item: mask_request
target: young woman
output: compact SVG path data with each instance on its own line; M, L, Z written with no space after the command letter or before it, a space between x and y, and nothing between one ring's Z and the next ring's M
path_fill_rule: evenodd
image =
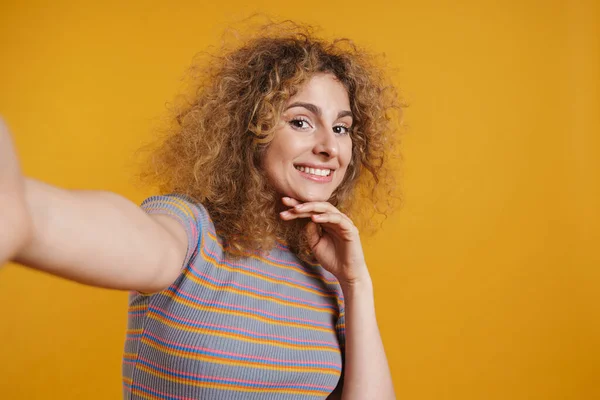
M324 42L301 27L280 30L275 34L265 32L204 65L192 100L177 111L173 131L154 153L143 178L158 185L164 194L146 199L140 207L120 196L109 192L64 190L21 176L7 130L3 126L0 138L0 262L9 259L84 284L131 291L129 322L123 365L125 399L182 399L393 399L394 389L376 321L372 285L357 229L348 214L365 207L368 196L356 197L357 191L373 195L376 184L386 182L386 159L393 133L388 115L396 108L395 93L365 55L347 40Z

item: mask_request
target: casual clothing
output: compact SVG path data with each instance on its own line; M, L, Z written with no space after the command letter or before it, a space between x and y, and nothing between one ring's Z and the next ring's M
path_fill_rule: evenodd
M326 398L335 389L340 377L343 363L344 333L343 296L337 280L320 266L303 263L283 245L277 244L268 255L254 255L236 259L224 252L222 243L205 208L181 195L152 196L140 206L149 214L167 214L178 220L187 230L188 249L182 273L170 287L160 293L145 295L137 292L130 295L129 320L123 364L124 398L128 400L141 399L287 399Z

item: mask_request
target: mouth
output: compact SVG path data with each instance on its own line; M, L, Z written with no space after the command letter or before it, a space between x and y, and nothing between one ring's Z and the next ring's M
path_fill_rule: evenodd
M306 166L298 165L294 165L295 169L306 174L311 175L317 177L330 177L333 171L332 169L318 168L314 168Z

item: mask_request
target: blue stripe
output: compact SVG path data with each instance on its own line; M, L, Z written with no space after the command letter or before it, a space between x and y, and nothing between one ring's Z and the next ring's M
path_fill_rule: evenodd
M308 289L319 294L326 295L333 297L337 297L337 292L330 287L324 288L315 283L302 282L296 279L267 272L256 268L252 268L247 265L240 263L234 263L225 259L218 259L219 254L215 255L209 253L206 247L203 247L202 250L206 257L218 262L217 268L222 264L227 266L235 270L242 270L254 275L254 278L262 277L266 277L276 281L282 284L286 283ZM264 262L264 260L268 260L276 264L280 265L286 262L275 261L265 257L259 257L259 261ZM326 283L317 276L312 274L309 275L318 282L329 286L330 284ZM209 240L214 243L214 239L209 236L207 240Z
M241 311L246 313L259 315L272 320L284 322L289 322L307 326L312 326L329 328L331 324L323 323L314 323L288 318L271 315L265 312L261 312L260 310L249 310L240 306L230 305L226 306L226 305L215 304L209 301L200 299L196 299L186 294L179 291L175 291L172 287L166 290L177 297L184 298L195 304L199 304L230 311Z
M183 345L179 345L168 343L153 335L148 334L146 338L164 346L172 349L185 351L191 353L214 356L219 358L240 361L251 361L259 363L283 366L308 367L323 369L332 369L340 371L341 367L311 363L304 363L283 361L271 360L260 360L247 356L240 355L236 356L232 355L227 355L205 349L196 349Z
M199 377L194 376L191 374L182 373L180 372L170 371L164 368L150 364L144 360L138 360L138 362L156 371L158 371L170 376L191 380L198 382L219 383L239 386L243 386L251 388L259 388L264 390L275 389L292 389L318 391L329 393L333 388L316 388L308 385L292 384L273 384L269 382L259 383L242 382L229 380L221 378Z
M125 385L133 389L134 388L145 393L155 396L162 399L169 400L181 400L181 397L164 395L139 386L135 384L131 385L127 383L125 383Z
M314 343L312 342L289 338L275 338L257 333L250 333L230 327L228 328L224 328L212 326L198 322L192 323L175 318L165 314L162 310L157 309L152 306L149 311L159 315L169 320L189 327L209 329L210 330L238 334L240 335L257 339L265 339L278 342L282 342L292 344L297 344L316 347L327 347L335 349L338 349L338 343Z
M273 263L278 265L283 266L293 267L293 269L298 271L303 272L309 276L322 281L322 278L316 273L312 273L307 271L305 267L297 261L288 261L281 259L276 260L268 256L265 256L257 252L251 252L250 255L254 258L256 257L260 261L267 260ZM214 231L207 228L207 239L214 243L215 241L212 237L218 237ZM278 251L283 254L280 254L282 259L285 255L285 253L284 253L279 250ZM316 265L308 264L312 267L321 266L318 264L314 264ZM222 246L219 242L219 245L222 251Z
M303 301L293 300L281 295L274 293L266 293L253 289L242 287L238 283L234 282L221 283L214 280L210 277L204 277L198 274L194 268L190 268L189 271L198 279L202 281L208 282L220 288L223 288L227 286L232 286L242 291L251 293L263 296L270 296L274 298L278 298L287 302L292 303L291 306L293 306L293 303L307 305L316 308L329 309L337 311L337 306L329 304L318 304L316 305L312 303ZM217 263L219 263L213 257L209 257Z

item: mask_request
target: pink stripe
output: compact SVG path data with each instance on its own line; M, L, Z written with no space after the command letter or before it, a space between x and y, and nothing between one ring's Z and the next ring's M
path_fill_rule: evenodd
M285 320L294 321L298 321L316 325L326 327L330 326L323 322L313 320L298 318L294 318L276 314L261 310L227 303L217 301L213 301L210 303L227 307L231 307L237 310L241 309L250 312L256 312L266 314L273 317L281 318ZM177 287L177 292L173 292L172 288L166 289L177 297L177 293L181 293L197 300L202 300L197 296L195 296L178 288ZM255 315L260 316L259 313Z
M284 245L281 243L276 241L275 244L275 246L282 250L286 250L286 251L290 249L285 245Z
M315 302L281 294L276 292L272 292L266 291L253 287L245 285L235 282L237 287L241 287L247 289L253 290L264 294L273 295L277 295L277 297L282 297L296 302L301 304L305 303L312 304L324 308L330 308L331 306L330 304L322 303ZM212 280L224 285L231 285L234 281L223 281L212 277L208 275L203 273L195 268L195 266L191 266L195 273L209 279L209 283L212 278Z
M327 284L338 285L339 283L334 276L333 279L329 279L321 274L308 272L300 263L296 262L288 261L275 257L270 252L266 257L257 252L252 252L252 254L260 259L264 259L275 263L279 263L281 267L289 267L311 277L318 279ZM223 246L215 231L207 227L207 232L211 240L217 243L223 252ZM276 247L278 247L284 251L289 251L289 249L276 242ZM220 262L226 262L215 253L209 253L217 258ZM320 264L306 263L313 267L322 267ZM202 246L204 251L208 252L207 246ZM202 239L202 244L205 242ZM327 271L323 268L324 271Z
M135 388L131 388L131 386L136 386L141 387L149 391L149 392L173 398L176 398L182 400L195 400L194 398L184 397L174 395L159 391L139 383L135 383L135 384L132 383L127 385L132 389L137 389Z
M340 364L333 363L329 362L322 362L316 361L312 362L299 360L286 360L264 357L250 356L246 354L228 352L197 346L192 346L174 342L157 336L150 332L147 332L146 335L152 337L157 340L167 343L174 346L184 347L190 349L199 350L203 350L211 352L225 355L252 359L257 360L276 362L287 363L303 364L318 365L325 365L339 368Z
M291 278L282 276L267 272L258 268L255 268L248 265L242 263L225 261L220 259L218 254L212 252L205 248L204 252L211 255L222 263L231 267L242 267L242 269L250 270L255 272L259 275L262 275L272 277L284 282L291 282L299 284L303 288L310 287L321 293L326 295L331 293L316 285L310 283L304 282Z
M279 262L281 267L288 267L294 269L312 277L319 278L321 277L317 274L314 274L307 271L300 263L292 261L288 261L280 259L274 257L270 254L266 257L255 251L250 253L258 258L276 262ZM213 242L217 242L223 251L223 247L215 232L212 230L207 228L207 232L212 240ZM318 266L318 264L308 264L314 266ZM287 248L285 251L289 251Z
M280 335L266 334L248 330L242 328L230 326L214 324L206 322L202 322L202 324L211 327L224 329L244 332L249 334L258 336L274 338L284 340L290 340L289 337L281 336ZM172 314L163 309L156 307L154 307L158 310L162 312L166 315L180 321L186 322L190 324L197 324L198 322ZM337 346L337 343L332 342L309 340L302 340L302 344L298 345L305 345L309 344L322 345L332 346L333 345ZM152 308L150 312L160 317L161 316L153 312ZM290 339L295 341L296 339Z
M214 379L223 381L224 380L231 382L251 384L258 385L270 386L291 385L298 385L298 382L274 382L256 381L246 380L231 378L225 378L221 376L214 376L197 374L181 370L177 370L160 365L145 358L140 357L139 359L150 365L154 366L155 368L164 370L173 374L193 377L203 379ZM324 385L304 384L303 382L302 386L318 389L325 389L329 390L333 388ZM294 388L287 388L290 390L294 390ZM303 390L301 389L295 389L298 390Z

